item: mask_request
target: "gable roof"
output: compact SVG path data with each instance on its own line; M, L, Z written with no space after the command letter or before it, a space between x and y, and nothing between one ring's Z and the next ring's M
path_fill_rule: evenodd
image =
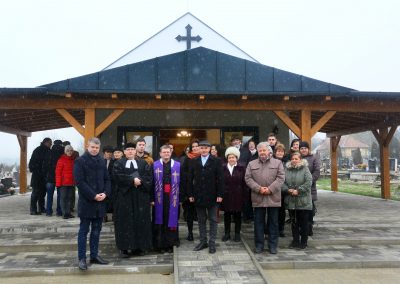
M179 35L186 35L185 27L189 24L193 30L192 36L200 35L202 39L198 42L192 42L192 46L195 48L200 46L228 54L254 62L258 62L258 61L220 34L192 14L188 12L142 43L113 62L102 70L106 70L126 65L177 52L183 51L187 48L185 42L178 42L176 38Z
M268 66L246 60L202 47L197 48L115 68L81 76L41 86L46 88L50 92L97 93L121 93L144 94L148 93L167 94L241 94L286 94L290 95L313 94L331 95L348 93L354 90Z

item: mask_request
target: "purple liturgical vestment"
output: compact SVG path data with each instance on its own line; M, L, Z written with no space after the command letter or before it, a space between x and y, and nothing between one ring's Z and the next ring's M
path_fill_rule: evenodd
M170 201L168 221L168 228L176 228L178 224L179 195L180 173L180 163L171 159L171 182ZM163 200L164 196L163 175L163 165L162 160L158 160L153 164L154 170L155 198L155 224L163 224Z

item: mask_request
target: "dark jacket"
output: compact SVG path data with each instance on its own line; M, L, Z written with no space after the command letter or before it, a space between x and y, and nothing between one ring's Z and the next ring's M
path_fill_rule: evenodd
M103 159L100 155L93 156L86 151L82 156L77 159L74 164L74 177L78 190L79 195L78 208L78 216L85 218L100 218L105 215L106 207L105 200L99 202L94 199L97 193L105 193L108 197L111 193L111 188L109 175Z
M241 212L244 203L245 203L248 192L249 192L245 182L245 174L246 168L240 165L235 166L231 175L228 168L227 164L223 166L224 178L224 192L222 204L221 209L226 212Z
M316 155L311 155L313 154L303 157L303 159L307 160L309 170L312 176L312 184L311 188L312 200L315 201L317 200L317 193L316 182L318 179L320 175L320 160L318 156Z
M46 156L45 161L43 165L44 172L46 173L46 182L49 183L55 183L55 172L57 163L59 159L64 153L64 148L62 145L54 144L51 149L51 150L46 153Z
M50 151L50 149L42 143L41 144L41 145L36 148L33 152L29 162L29 169L32 174L31 181L31 185L32 187L45 185L46 181L46 168L44 165L46 157Z
M188 197L194 197L195 202L195 206L200 207L211 207L217 204L216 201L217 197L223 197L224 191L224 181L223 170L221 160L211 155L210 154L206 163L203 168L201 156L194 159L189 164L189 170L187 187L188 187Z
M240 164L245 167L247 167L248 164L251 160L251 155L252 157L250 150L246 147L242 145L239 150L240 152L240 157L238 161L238 164Z

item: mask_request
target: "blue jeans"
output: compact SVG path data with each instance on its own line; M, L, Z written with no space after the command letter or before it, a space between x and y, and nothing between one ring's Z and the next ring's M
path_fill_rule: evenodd
M100 234L102 227L102 218L80 218L80 226L78 234L78 256L79 260L86 259L86 251L87 235L89 232L89 228L91 224L90 241L90 258L92 259L97 257L98 253L98 249Z
M278 247L279 230L278 221L279 211L279 207L254 207L254 223L255 245L257 249L264 250L264 241L265 221L266 213L268 220L268 233L269 231L268 240L268 247L269 249Z
M53 199L55 187L55 184L53 183L46 183L47 198L46 207L46 214L48 215L52 215L53 213L53 208L52 210L53 203ZM56 212L57 210L57 215L61 216L62 215L60 203L60 193L58 187L57 189L57 207Z

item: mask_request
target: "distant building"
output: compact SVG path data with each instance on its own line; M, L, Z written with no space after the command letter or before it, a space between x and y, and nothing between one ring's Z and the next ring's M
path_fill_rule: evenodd
M360 149L362 158L367 160L370 156L370 146L358 140L351 135L343 136L342 135L339 145L341 152L341 157L346 158L352 159L352 152L358 148ZM316 147L314 151L318 153L322 159L329 158L330 152L330 139L326 138L318 147Z

